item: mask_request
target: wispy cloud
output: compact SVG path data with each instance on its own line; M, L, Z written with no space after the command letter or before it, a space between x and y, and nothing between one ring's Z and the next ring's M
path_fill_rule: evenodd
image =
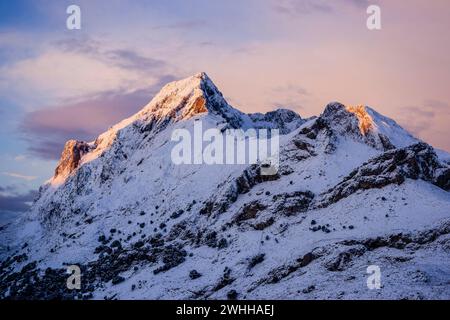
M106 55L110 60L114 64L122 68L129 69L136 69L142 72L151 71L161 69L166 66L165 62L161 60L143 56L131 50L119 49L121 50L112 50L107 52Z
M301 86L291 84L287 84L289 85L277 86L271 89L268 105L272 108L280 108L280 107L293 109L298 110L302 109L305 99L309 97L310 93L306 89Z
M359 8L367 8L369 5L374 4L375 4L379 1L369 0L342 0L340 1L346 2Z
M157 26L153 28L154 30L163 29L192 29L206 26L206 24L207 24L205 20L188 20L186 21L182 21L170 24L163 25Z
M118 49L113 49L109 48L101 41L84 36L85 37L68 38L56 41L52 44L56 47L67 53L77 53L89 56L89 57L103 61L109 65L113 65L121 68L137 70L141 72L147 72L160 70L168 65L166 62L162 60L149 57L139 53L135 50L122 48Z
M29 210L31 204L37 196L38 192L36 190L32 190L28 192L23 194L4 195L0 194L0 213L7 212L24 212Z
M169 64L163 60L148 54L142 53L137 49L120 46L115 46L103 41L81 36L77 38L66 38L53 42L49 45L45 46L36 54L21 60L0 67L0 93L12 97L17 104L27 105L27 109L36 109L45 104L71 99L80 101L94 95L110 91L135 91L146 88L171 72Z
M428 99L423 102L421 106L407 106L399 108L401 112L398 119L399 123L416 136L424 137L446 135L440 128L440 126L436 125L441 119L440 119L443 114L450 114L450 104L446 102L432 99ZM446 144L440 146L449 150L450 145ZM449 141L444 138L443 140ZM446 122L444 117L444 123Z
M7 176L24 180L28 181L32 181L38 178L35 176L30 176L18 173L12 172L2 172L2 176L3 175Z
M428 99L424 101L424 106L429 109L434 110L437 112L442 111L446 111L450 112L450 103L433 99Z
M282 86L277 86L272 89L272 92L278 94L287 94L291 95L292 94L300 96L307 96L311 94L304 88L304 87L296 85L290 84Z
M199 46L206 47L211 47L217 45L214 42L210 41L203 41L199 43Z
M273 2L273 8L275 12L286 15L292 16L305 14L318 13L316 12L323 13L330 13L333 11L333 7L327 1L319 0L277 0Z
M370 4L374 4L374 1L364 0L341 0L337 1L315 0L272 0L272 6L275 12L289 16L295 17L300 15L319 14L330 14L334 12L341 6L346 6L353 7L359 9L363 9L367 8Z
M17 161L22 161L26 159L26 155L18 155L14 157L14 160Z
M11 193L15 191L17 189L13 186L9 185L7 186L0 186L0 193Z

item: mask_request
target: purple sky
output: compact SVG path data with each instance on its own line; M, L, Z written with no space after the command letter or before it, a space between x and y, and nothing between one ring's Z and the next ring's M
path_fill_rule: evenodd
M205 70L232 105L246 112L268 111L278 107L292 108L305 117L319 114L327 102L336 100L346 104L365 104L394 119L413 133L436 147L450 151L450 92L449 88L450 78L450 2L446 0L371 1L359 0L272 0L212 1L208 0L142 1L97 0L93 1L0 1L0 167L0 211L19 211L30 191L35 189L52 175L57 158L65 141L70 138L91 140L111 125L139 110L167 82ZM381 6L382 30L370 32L366 27L366 8L370 3ZM66 30L66 8L70 3L81 6L82 30Z

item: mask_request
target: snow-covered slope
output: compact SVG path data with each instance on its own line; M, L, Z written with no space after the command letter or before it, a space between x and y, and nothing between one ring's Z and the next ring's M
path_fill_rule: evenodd
M28 216L3 228L1 236L8 249L1 252L0 279L0 298L138 298L151 299L266 298L289 299L334 298L450 298L450 181L450 167L432 147L412 136L392 120L367 107L349 107L336 102L328 104L321 116L305 119L291 111L282 109L265 114L245 114L230 106L206 74L200 73L189 78L166 85L156 97L137 114L115 125L92 142L68 141L54 176L42 189ZM212 128L226 129L275 128L280 129L280 166L277 174L270 176L261 175L261 165L175 165L171 160L173 130L183 128L192 132L199 121L205 129ZM82 289L73 291L66 289L66 265L78 264L82 270ZM379 265L382 273L382 289L368 290L366 268L370 265Z

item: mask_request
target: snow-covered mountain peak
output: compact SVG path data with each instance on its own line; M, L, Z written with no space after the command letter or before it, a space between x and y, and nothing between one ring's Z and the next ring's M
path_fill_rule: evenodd
M349 137L355 140L360 141L373 147L380 150L387 150L411 145L421 141L414 137L408 132L398 125L395 121L380 114L371 108L363 105L355 106L347 106L338 102L331 102L326 107L320 117L337 135Z
M168 116L180 118L188 118L200 113L208 112L206 104L205 88L209 89L209 94L213 96L221 96L221 94L206 74L207 73L199 73L197 74L182 80L171 82L164 86L161 90L141 112L141 114L146 114L151 113L160 117Z
M224 122L229 128L246 128L254 126L253 120L247 115L233 108L226 102L221 93L206 73L202 72L184 79L166 84L154 98L140 111L134 115L118 123L102 134L94 141L89 143L82 141L71 140L64 147L55 175L50 182L53 186L57 186L66 181L67 177L78 167L85 163L90 162L98 158L116 142L120 134L124 140L140 140L144 138L151 132L156 133L163 130L172 123L188 120L199 115L211 115L218 118L218 122ZM132 138L137 127L140 138Z
M431 146L421 143L393 121L368 107L348 107L336 102L328 104L321 116L303 119L293 111L281 109L265 113L245 114L231 107L205 73L200 74L168 84L139 112L115 125L92 142L70 140L66 144L53 181L59 187L43 186L29 213L7 227L0 226L0 299L75 299L130 298L177 299L221 299L232 296L244 299L265 298L410 298L413 291L426 298L450 298L449 276L450 204L450 165L442 161ZM279 129L279 171L273 175L261 175L263 164L174 164L172 133L179 128L191 130L201 121L203 128L268 128ZM368 290L362 278L369 264L383 267L383 290ZM82 271L81 290L67 290L67 265L78 265Z
M164 86L161 90L143 110L137 115L145 119L149 117L161 119L169 119L175 121L187 120L199 114L208 113L220 116L232 126L236 128L245 126L245 122L250 121L246 115L235 109L228 104L219 90L205 72L201 72L185 79L172 82Z

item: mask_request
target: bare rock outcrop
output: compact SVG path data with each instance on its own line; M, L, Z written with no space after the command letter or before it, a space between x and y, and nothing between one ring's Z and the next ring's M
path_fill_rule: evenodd
M72 173L73 171L77 169L80 161L83 155L90 151L90 147L88 143L82 141L72 140L68 140L65 145L58 165L55 170L54 179L57 179L61 177L66 177Z
M337 185L323 193L321 198L316 205L318 207L326 207L336 202L353 194L357 191L377 188L381 188L390 184L401 184L408 178L416 180L421 179L430 182L446 191L450 190L450 167L440 162L433 148L425 143L418 143L409 147L388 151L370 160L354 170Z

